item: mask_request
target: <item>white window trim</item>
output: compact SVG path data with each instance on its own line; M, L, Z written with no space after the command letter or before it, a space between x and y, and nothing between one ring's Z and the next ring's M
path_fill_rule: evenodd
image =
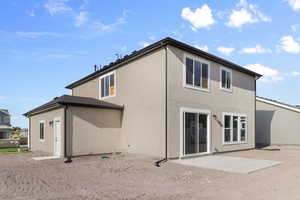
M224 91L231 92L232 94L233 90L233 83L232 85L233 79L233 74L231 69L226 68L222 66L220 66L220 89ZM231 76L231 78L230 76L231 80L230 89L224 88L222 86L222 70L227 71L225 72L230 72Z
M112 71L112 72L107 73L99 77L99 99L103 100L106 99L111 98L116 96L117 89L116 86L117 84L116 71ZM101 89L102 91L101 79L105 77L112 75L110 74L114 74L114 84L115 84L114 88L115 92L114 90L114 95L103 97L101 97Z
M201 58L200 57L185 53L184 55L183 68L183 87L185 88L194 89L199 91L210 92L210 62ZM186 84L186 59L187 57L200 62L208 65L208 87L207 89L194 86L193 86Z
M222 145L228 145L243 144L247 144L248 136L248 118L246 114L237 113L233 113L223 112L222 117ZM233 116L244 117L246 118L245 138L245 141L240 141L240 123L238 123L238 141L236 142L225 142L225 119L224 121L225 115L229 115L231 116L231 120L233 117ZM233 121L232 119L231 121L231 141L233 137Z
M179 159L192 156L206 155L211 153L211 111L207 110L193 108L181 107L180 110L180 134L179 138L180 145L179 143L180 149ZM208 123L207 128L208 126L207 146L207 152L191 154L184 154L183 142L184 140L184 121L183 114L184 112L199 113L207 114L208 116Z
M45 135L45 120L40 120L39 123L39 128L38 126L39 132L39 139L41 142L45 142L46 135L45 137L46 133ZM40 136L40 124L44 124L44 131L43 129L44 133L44 139L41 139Z

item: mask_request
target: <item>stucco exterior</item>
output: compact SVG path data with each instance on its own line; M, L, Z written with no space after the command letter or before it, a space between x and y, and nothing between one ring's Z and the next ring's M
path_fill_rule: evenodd
M66 111L67 137L67 155L82 155L114 152L119 151L149 156L157 159L165 158L166 148L168 158L177 158L183 156L183 132L182 109L205 110L208 114L209 128L208 153L250 149L255 147L255 113L256 79L260 75L216 57L207 55L192 48L167 44L160 48L155 48L160 42L152 47L145 48L139 56L135 55L127 56L127 62L118 61L68 86L72 91L72 96L90 97L103 102L121 106L121 110L69 106ZM209 90L205 91L184 87L185 55L192 56L209 64ZM226 112L246 116L246 141L233 144L223 144L223 116ZM100 98L100 77L109 73L115 74L113 80L115 84L110 86L113 91L111 97ZM220 69L225 67L218 62L228 66L232 72L232 91L226 91L220 88ZM44 149L51 152L51 145L45 143L43 148L39 141L32 142L37 149ZM39 119L47 117L41 114L32 118L31 126L35 126ZM197 130L190 134L190 138L195 138L200 126L198 122L193 121L197 126ZM239 127L234 128L240 133L241 122L239 120ZM53 118L53 113L49 112L49 119ZM186 51L196 53L191 54Z
M210 61L210 91L206 92L189 89L183 87L183 76L184 58L185 52L175 47L169 46L167 52L168 57L167 60L168 78L167 83L168 137L168 157L175 158L181 156L180 147L181 143L180 138L181 130L180 113L180 109L184 107L186 108L203 109L211 111L211 138L210 153L221 151L228 151L255 148L255 119L255 77L233 70L233 92L228 92L220 89L220 65L214 62ZM124 105L124 111L122 125L122 133L128 148L128 152L149 155L159 157L164 157L165 149L165 71L166 67L165 56L165 50L162 49L152 54L144 57L123 67L116 69L116 83L117 92L115 97L105 99L105 101ZM222 131L222 117L224 112L244 114L247 116L247 142L242 144L226 145L221 144L223 140ZM86 96L92 95L95 98L99 98L100 87L98 78L77 87L73 88L73 95ZM214 114L218 118L212 118Z
M72 106L67 108L67 141L70 141L69 145L73 148L68 149L69 152L68 155L78 156L78 155L101 154L115 152L120 152L124 151L125 147L125 139L121 133L121 129L122 111L118 110L108 109L77 107Z
M54 118L60 118L61 122L61 156L64 155L64 108L59 108L57 109L45 112L32 116L31 116L29 121L30 123L29 127L30 127L29 133L30 141L30 147L32 151L41 151L46 152L52 154L54 153L54 133L53 124L49 122L53 122ZM44 141L40 141L39 129L39 125L40 121L44 121L44 129L45 137Z
M164 80L165 74L165 52L163 48L139 59L119 68L115 70L116 76L116 96L114 97L106 98L105 101L120 105L124 105L124 109L122 117L122 128L121 132L123 137L126 151L130 153L146 155L159 158L164 156L165 152L165 84ZM99 77L72 89L72 94L76 96L84 96L93 97L99 99L100 86L99 83Z
M175 47L169 47L168 56L168 131L168 147L169 157L180 157L180 146L182 141L180 141L181 128L180 115L180 108L190 108L204 110L208 110L212 113L210 117L211 123L210 131L211 133L211 144L210 153L255 148L255 119L255 78L246 74L232 70L232 79L233 91L231 92L225 91L220 89L220 65L214 62L205 60L210 63L210 85L209 92L196 90L183 87L183 78L184 58L185 52ZM248 123L247 131L248 133L247 142L244 144L229 144L223 145L222 128L222 118L223 112L246 114ZM216 114L216 118L212 117Z
M293 145L300 145L300 113L286 108L257 100L256 105L256 141L257 145L261 146L265 146L274 144Z

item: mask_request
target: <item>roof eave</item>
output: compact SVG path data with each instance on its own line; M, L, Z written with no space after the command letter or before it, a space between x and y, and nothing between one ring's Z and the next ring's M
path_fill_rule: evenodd
M116 62L106 66L102 69L82 78L81 79L70 84L65 87L67 89L72 89L75 87L85 83L106 73L126 64L145 55L163 47L167 45L171 45L173 46L195 54L205 58L206 59L211 60L215 62L225 66L249 75L254 76L256 80L260 78L262 75L255 72L247 69L239 65L233 63L224 59L211 54L179 41L175 40L171 38L167 37L167 38L161 40L140 50L135 52L131 55L120 60Z

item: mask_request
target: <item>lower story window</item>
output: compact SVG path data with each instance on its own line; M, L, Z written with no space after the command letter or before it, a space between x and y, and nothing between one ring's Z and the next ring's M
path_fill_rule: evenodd
M44 125L45 124L44 121L41 121L39 124L39 131L40 135L39 133L40 140L44 141L45 140Z
M224 144L230 144L241 143L246 142L247 136L247 119L245 115L237 114L233 114L227 113L223 115L223 140Z

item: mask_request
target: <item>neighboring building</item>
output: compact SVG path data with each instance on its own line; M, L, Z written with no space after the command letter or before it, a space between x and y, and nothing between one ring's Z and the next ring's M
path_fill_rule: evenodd
M300 145L300 108L295 106L290 105L269 99L258 97L256 99L256 142L258 146L266 146L279 144L280 145Z
M72 96L65 95L54 100L25 114L29 117L30 125L30 145L33 150L40 150L55 154L68 156L107 153L119 151L150 156L157 158L175 158L254 148L255 144L255 113L256 81L261 75L225 60L170 38L166 38L121 59L65 87L72 90Z
M10 133L12 129L11 127L10 120L10 115L8 111L9 110L1 109L0 110L0 139L9 139L11 134L12 133Z
M28 129L26 128L24 128L20 130L20 136L24 137L28 137Z

